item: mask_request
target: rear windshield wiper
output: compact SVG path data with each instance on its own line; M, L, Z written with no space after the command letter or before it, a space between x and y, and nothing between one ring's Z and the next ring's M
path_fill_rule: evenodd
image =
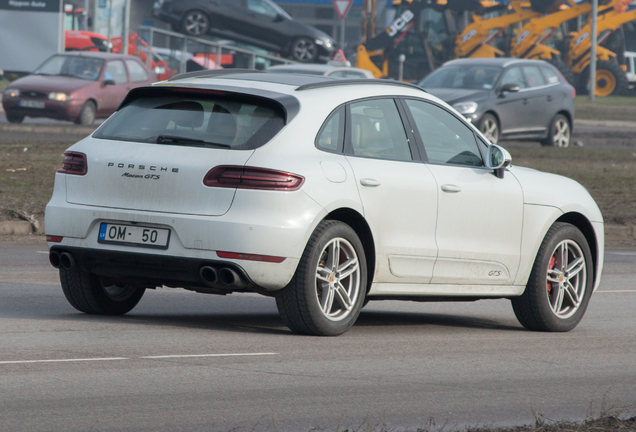
M168 143L179 144L191 144L203 146L214 146L226 148L230 148L232 146L229 144L209 142L199 139L168 135L158 135L156 142L160 144Z

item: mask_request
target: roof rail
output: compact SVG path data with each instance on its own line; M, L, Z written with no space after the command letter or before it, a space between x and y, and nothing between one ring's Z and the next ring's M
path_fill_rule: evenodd
M419 90L426 93L426 90L414 84L401 81L384 79L339 79L337 80L312 83L299 86L295 91L301 91L335 86L352 85L357 85L361 84L372 85L379 84L386 85L401 86Z
M176 75L167 80L170 81L174 81L183 79L192 78L216 77L235 74L254 73L261 73L261 71L252 69L234 68L228 69L204 70L198 71L185 73Z

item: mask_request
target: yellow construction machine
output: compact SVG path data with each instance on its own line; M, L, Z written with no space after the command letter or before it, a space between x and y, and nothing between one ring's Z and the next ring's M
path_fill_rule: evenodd
M636 19L636 8L627 9L625 0L612 3L606 7L599 7L597 24L596 71L596 96L623 95L627 93L629 85L625 71L625 64L624 60L625 44L621 26ZM591 18L588 19L584 27L577 33L573 33L570 37L569 48L565 59L572 72L577 75L577 92L582 93L587 93L589 88L589 71L591 52ZM600 44L606 44L613 35L617 35L615 47L611 50Z
M393 5L396 11L395 18L389 27L379 34L374 36L372 24L366 25L367 21L373 23L374 17L365 13L365 35L363 43L357 49L356 66L369 70L378 78L383 77L397 78L400 61L400 56L404 56L402 79L409 80L419 80L444 62L453 58L455 36L457 32L456 17L466 11L472 11L479 14L504 9L508 6L494 3L490 0L394 0ZM365 0L365 4L371 0Z

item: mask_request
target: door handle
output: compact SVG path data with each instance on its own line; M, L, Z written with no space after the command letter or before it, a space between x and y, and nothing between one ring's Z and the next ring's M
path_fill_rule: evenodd
M455 185L449 184L445 184L441 186L442 191L449 193L456 193L461 191L461 188Z
M548 101L552 101L552 99L553 99L551 95L548 95L547 98Z
M364 179L360 179L360 183L362 186L369 187L376 187L380 185L380 182L374 179L366 178L362 178Z
M523 102L524 106L525 105L529 103L528 99L524 99Z

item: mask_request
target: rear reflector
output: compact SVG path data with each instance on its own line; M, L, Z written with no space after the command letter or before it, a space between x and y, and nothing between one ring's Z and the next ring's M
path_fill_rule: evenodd
M86 155L82 153L76 152L65 152L64 155L65 156L62 162L63 167L57 170L58 173L78 175L85 175L87 172L87 162Z
M289 191L294 191L300 189L305 180L304 177L291 173L260 168L235 166L218 166L208 171L203 180L204 185L211 187L219 187L266 190Z
M248 254L228 252L223 252L217 251L217 255L221 258L234 259L245 260L266 262L275 263L280 263L282 262L287 258L283 257L270 256L262 255Z
M46 241L49 242L58 243L62 241L63 240L63 236L46 235Z

